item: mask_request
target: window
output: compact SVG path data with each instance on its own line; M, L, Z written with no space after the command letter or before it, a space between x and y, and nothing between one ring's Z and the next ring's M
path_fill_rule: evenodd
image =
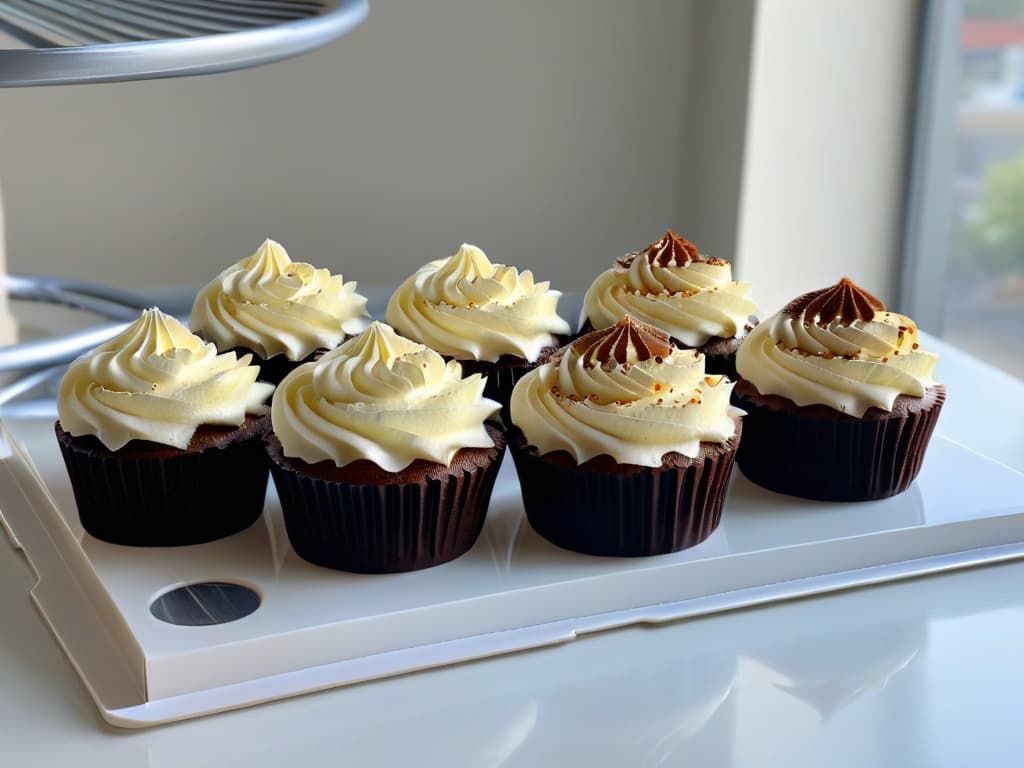
M926 17L926 38L916 130L903 281L904 307L925 328L1013 375L1024 378L1024 0L964 0L960 2L931 2Z

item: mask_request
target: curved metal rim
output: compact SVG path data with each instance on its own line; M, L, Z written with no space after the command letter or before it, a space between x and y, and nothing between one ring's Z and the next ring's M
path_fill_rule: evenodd
M306 52L345 34L360 24L368 14L368 0L341 0L337 8L319 16L257 29L191 38L59 48L0 50L0 86L13 87L90 83L163 78L216 73L264 64Z

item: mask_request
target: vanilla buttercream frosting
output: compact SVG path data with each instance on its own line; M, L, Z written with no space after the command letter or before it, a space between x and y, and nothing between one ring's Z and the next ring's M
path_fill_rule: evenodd
M95 435L109 450L117 450L135 438L186 450L199 425L240 426L248 414L265 414L265 402L274 389L272 385L256 381L260 368L250 365L251 355L219 354L214 346L193 334L175 318L154 308L143 311L141 317L116 337L73 361L61 382L57 400L58 418L62 428L72 436Z
M280 441L284 455L313 464L327 460L340 467L361 459L369 460L388 472L398 472L418 459L449 465L459 449L493 447L483 422L500 408L500 404L482 396L485 380L479 373L463 379L458 361L445 361L439 353L401 336L385 323L373 322L367 330L313 362L299 366L280 383L274 397L271 415L273 430Z
M552 346L555 335L568 333L571 326L556 313L560 292L550 289L549 282L535 282L531 271L491 262L481 249L464 243L457 253L448 258L429 262L401 284L390 299L386 311L386 320L400 333L417 340L449 357L493 362L505 355L519 356L530 362L536 361L544 348Z
M241 347L251 350L265 360L281 354L291 361L303 360L318 349L333 349L347 337L360 332L368 324L367 299L356 292L357 283L344 281L342 276L306 263L291 261L286 250L277 242L267 239L253 255L225 269L198 293L192 309L191 328L222 349Z
M541 455L555 451L567 451L579 464L605 453L619 463L653 467L661 465L665 454L673 452L696 458L702 442L724 443L735 434L739 411L729 405L732 382L722 376L706 376L702 353L675 348L665 332L628 317L605 329L589 333L564 348L554 359L526 374L517 384L511 398L511 420Z
M690 347L699 347L712 338L739 338L744 334L749 318L757 312L757 306L749 297L751 284L733 281L731 264L725 260L703 256L693 244L670 229L662 237L642 250L619 259L612 268L600 274L586 291L581 322L589 321L595 329L607 328L624 316L629 315L666 331L673 340Z
M800 406L823 405L860 419L871 406L890 412L898 395L922 397L928 387L935 383L931 376L938 356L921 348L917 326L909 317L886 310L881 301L861 289L846 277L834 286L802 295L752 331L740 346L736 358L737 371L741 377L754 385L760 394L783 396Z

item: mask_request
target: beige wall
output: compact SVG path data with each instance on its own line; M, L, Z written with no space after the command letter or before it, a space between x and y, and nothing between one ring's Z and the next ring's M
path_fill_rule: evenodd
M494 258L532 268L565 290L582 290L596 272L625 251L645 244L670 225L685 226L680 180L694 0L645 0L633 3L587 0L532 0L498 4L467 0L438 0L420 3L373 0L369 20L345 39L307 56L255 70L203 78L94 86L0 90L0 174L5 194L9 266L16 271L53 272L135 286L204 281L228 263L249 254L266 235L281 240L295 257L332 267L367 284L396 282L426 260L451 254L463 240L477 243Z
M757 301L769 314L800 293L829 285L845 274L889 303L896 299L914 69L918 3L905 0L761 0L756 12L736 270L755 286Z
M687 93L688 104L684 140L679 233L684 233L707 253L731 260L736 256L738 214L743 167L754 5L754 0L729 0L723 3L704 0L694 8L693 65L690 69Z

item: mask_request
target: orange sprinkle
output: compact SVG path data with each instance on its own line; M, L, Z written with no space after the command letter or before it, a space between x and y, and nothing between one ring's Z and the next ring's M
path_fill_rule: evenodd
M919 348L919 344L915 342L915 343L912 344L912 349L916 349L915 350Z
M882 360L883 363L887 363L889 359L888 357L883 357Z

